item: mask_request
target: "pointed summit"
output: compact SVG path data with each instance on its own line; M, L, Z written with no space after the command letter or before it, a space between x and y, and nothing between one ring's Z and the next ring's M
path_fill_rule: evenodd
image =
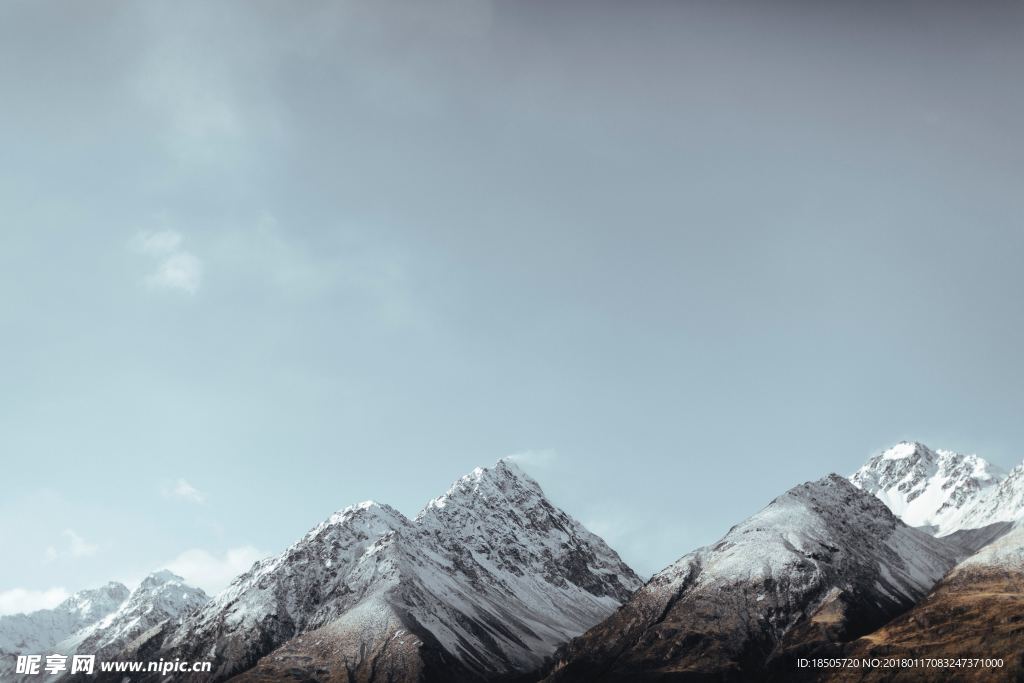
M150 574L141 582L140 587L150 589L165 585L169 583L175 583L184 584L184 579L169 570L163 569Z
M165 623L176 623L183 617L205 604L209 598L201 589L188 585L183 578L165 569L149 574L118 609L99 621L58 644L55 649L63 654L78 652L101 655L116 655L136 638L151 629Z
M468 504L476 500L493 501L510 497L520 500L527 498L542 498L544 495L538 483L516 465L506 459L501 459L491 468L478 467L454 482L445 494L430 501L419 514L418 519L432 509L443 509L453 502Z
M879 498L899 517L910 526L927 527L937 535L943 536L964 528L964 519L971 511L989 496L992 490L1005 476L1002 470L976 455L967 455L945 450L933 450L919 442L902 442L873 457L849 478L852 483Z
M885 623L920 599L953 564L954 558L941 541L901 523L882 503L836 474L789 490L747 520L735 526L717 543L694 551L656 575L611 617L559 651L548 681L691 679L696 680L771 680L770 671L793 671L792 658L830 651L834 644L859 636Z
M52 651L56 644L91 626L117 610L129 598L129 590L121 583L111 582L99 588L83 590L71 596L55 608L40 610L27 614L17 614L0 617L0 680L13 680L16 655L30 653L39 653Z
M345 508L318 525L280 555L260 562L194 615L153 635L145 648L159 658L214 659L211 680L274 681L297 676L321 679L390 680L471 680L517 677L537 668L558 645L606 617L641 584L638 578L605 543L545 498L540 486L512 463L500 461L490 468L478 468L454 482L447 492L427 504L413 521L388 506L369 502Z

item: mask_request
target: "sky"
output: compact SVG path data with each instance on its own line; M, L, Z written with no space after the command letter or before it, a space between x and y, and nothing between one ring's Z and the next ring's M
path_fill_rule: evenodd
M51 605L68 592L168 567L212 592L264 555L279 552L336 509L369 498L411 514L473 468L512 454L558 504L602 536L641 574L649 574L720 535L793 485L834 472L850 474L869 456L903 438L980 455L1006 468L1024 459L1024 268L1019 267L1024 241L1024 4L1007 2L599 2L340 0L333 2L11 2L0 4L0 469L0 614Z

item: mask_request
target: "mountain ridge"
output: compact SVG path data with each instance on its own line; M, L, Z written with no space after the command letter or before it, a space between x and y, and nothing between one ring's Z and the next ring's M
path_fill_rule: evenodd
M367 502L341 510L319 524L281 554L258 563L177 628L166 627L136 647L148 657L213 658L215 667L208 679L273 680L297 669L316 676L341 673L359 680L446 678L473 680L521 675L540 666L556 646L607 616L640 585L639 579L609 546L548 500L538 484L512 463L502 460L490 468L477 468L454 483L444 494L428 502L413 519L381 503Z
M946 544L902 523L882 502L836 474L794 487L746 520L734 526L720 541L689 553L653 577L614 615L559 650L546 681L653 680L675 675L718 680L748 680L755 671L783 670L797 654L833 652L836 644L874 629L914 604L956 563Z

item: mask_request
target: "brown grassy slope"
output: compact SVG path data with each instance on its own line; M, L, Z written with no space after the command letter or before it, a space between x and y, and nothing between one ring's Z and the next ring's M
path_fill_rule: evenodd
M1005 665L1000 669L936 669L932 668L853 670L836 671L824 676L826 681L1024 681L1024 572L986 567L956 570L939 584L928 597L917 606L880 629L850 644L845 654L850 657L943 658L1002 658Z

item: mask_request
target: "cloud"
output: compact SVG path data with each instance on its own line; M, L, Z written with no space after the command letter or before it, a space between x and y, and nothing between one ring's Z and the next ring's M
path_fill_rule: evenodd
M51 545L46 548L44 558L47 562L65 558L80 558L95 555L98 550L98 545L88 542L80 535L72 529L65 529L61 534L67 538L67 543L61 548Z
M11 614L26 613L42 609L47 609L55 607L69 597L68 593L62 586L43 590L33 590L21 588L16 588L0 592L0 616Z
M254 562L268 556L250 545L227 549L220 557L203 549L195 548L186 550L164 565L165 568L181 576L189 583L199 587L211 594L218 592L228 585L232 579L250 568Z
M540 449L538 450L528 450L515 453L505 456L503 459L513 462L525 469L529 469L536 468L540 469L549 468L553 465L557 457L557 451L550 449Z
M147 254L160 255L167 255L176 252L183 242L183 238L181 234L172 230L140 233L136 238L136 243L139 250Z
M71 529L67 529L62 533L69 538L69 552L71 556L75 558L94 555L98 549L97 545L89 543L83 538Z
M171 229L152 232L141 232L131 241L136 250L149 256L158 258L156 269L145 278L145 283L153 288L182 291L193 295L199 290L202 278L202 262L196 255L182 247L185 238L178 232Z
M182 251L171 254L160 263L156 271L146 278L147 284L159 288L184 291L190 294L194 294L198 291L201 280L201 261L191 253Z
M176 498L195 503L203 503L206 497L197 489L185 479L179 478L171 485L165 486L162 491L163 497Z

